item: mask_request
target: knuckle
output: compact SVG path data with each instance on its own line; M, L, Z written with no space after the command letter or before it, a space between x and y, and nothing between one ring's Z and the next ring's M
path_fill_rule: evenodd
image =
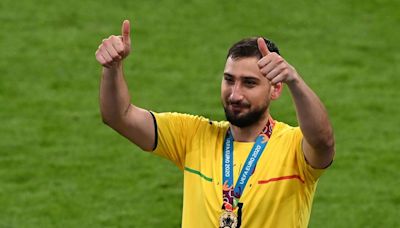
M114 49L110 52L110 56L113 58L117 58L119 56L118 52Z
M97 53L96 51L96 58L103 59L105 58L103 56L100 52L99 50Z
M118 40L117 36L113 35L108 38L113 42L116 42Z
M117 53L122 54L124 52L124 48L122 46L118 45L117 47L116 45L116 49Z
M268 72L266 68L264 68L261 70L262 74L267 75Z
M108 62L112 61L111 57L110 57L107 55L103 55L103 59L104 58L106 62Z
M282 72L284 75L288 75L289 74L289 70L286 68L285 69L284 68Z
M108 47L110 44L110 39L104 39L102 43L102 45Z
M109 57L110 61L115 61L119 59L119 55L116 53L110 53L109 55L110 59Z
M104 61L104 57L103 59L100 55L96 55L96 59L98 62L102 64Z

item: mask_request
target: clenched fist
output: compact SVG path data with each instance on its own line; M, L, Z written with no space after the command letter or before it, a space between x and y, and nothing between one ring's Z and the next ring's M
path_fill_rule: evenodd
M124 20L122 26L121 31L122 29L122 35L117 36L113 35L102 41L97 50L95 54L96 58L99 63L105 67L109 68L113 66L121 61L129 55L131 49L130 28L130 23L128 20Z

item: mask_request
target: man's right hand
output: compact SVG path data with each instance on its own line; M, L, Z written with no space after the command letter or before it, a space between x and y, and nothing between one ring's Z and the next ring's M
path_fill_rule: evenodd
M129 55L131 49L130 28L130 24L129 20L124 20L122 26L121 31L122 29L122 35L118 36L112 35L106 39L104 39L98 48L95 54L96 58L99 63L105 67L110 68L117 65L125 58Z

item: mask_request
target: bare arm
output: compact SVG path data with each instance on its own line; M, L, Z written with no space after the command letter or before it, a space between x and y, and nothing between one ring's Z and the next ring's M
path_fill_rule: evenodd
M135 106L130 103L130 97L127 84L125 81L123 73L123 59L129 55L131 47L130 34L130 26L129 21L125 20L122 26L122 36L111 36L103 41L96 52L96 60L103 66L102 75L100 86L100 109L103 121L105 123L144 150L149 151L153 149L155 137L153 118L149 112Z
M326 168L331 162L334 155L334 138L332 126L329 120L328 115L324 106L316 94L311 90L292 66L285 61L282 57L275 53L270 53L263 39L261 37L258 41L258 45L263 57L259 62L260 71L270 80L272 85L283 82L287 84L292 95L296 108L297 115L300 127L304 137L302 145L305 157L310 165L316 168Z
M303 149L306 158L310 165L316 168L326 168L331 162L334 155L334 138L332 126L328 118L327 112L323 104L317 96L306 84L299 76L298 79L287 84L291 92L295 105L298 119L301 130L304 136L303 143Z

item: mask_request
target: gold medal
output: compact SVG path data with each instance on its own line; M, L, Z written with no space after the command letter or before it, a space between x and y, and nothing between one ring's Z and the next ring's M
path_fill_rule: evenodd
M220 219L220 223L219 227L222 228L236 228L238 224L238 219L235 213L234 213L230 211L225 211L221 214Z

